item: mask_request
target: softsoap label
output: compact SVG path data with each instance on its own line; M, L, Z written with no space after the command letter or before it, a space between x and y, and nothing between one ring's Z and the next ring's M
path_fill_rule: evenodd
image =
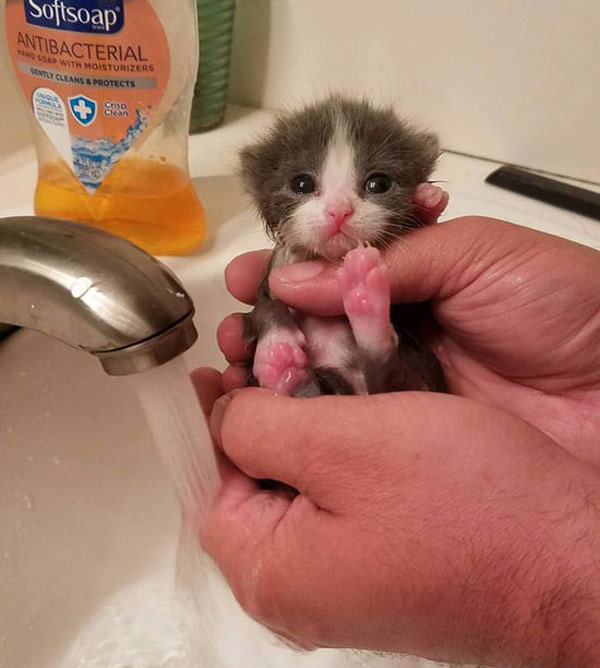
M119 32L123 26L124 19L123 8L123 0L25 0L24 6L27 23L40 27L88 33L98 33L113 34Z
M94 193L113 168L139 139L149 125L167 86L170 64L168 44L164 29L148 0L6 0L6 26L9 49L18 80L36 119L56 149L88 192Z

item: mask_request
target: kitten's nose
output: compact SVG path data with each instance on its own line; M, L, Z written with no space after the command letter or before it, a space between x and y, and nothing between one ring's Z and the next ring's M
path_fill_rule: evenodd
M334 223L336 232L341 230L346 220L353 215L354 209L351 204L347 203L348 204L337 204L327 207L325 211L326 216Z

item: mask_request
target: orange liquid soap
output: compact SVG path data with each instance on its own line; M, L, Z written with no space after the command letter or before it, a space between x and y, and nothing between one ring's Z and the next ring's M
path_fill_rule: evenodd
M165 162L131 157L120 160L93 194L89 194L79 182L69 167L62 161L46 163L41 166L35 196L35 212L39 215L72 220L93 225L125 238L150 253L157 255L179 255L189 253L203 241L206 231L206 224L204 211L188 175L182 170Z

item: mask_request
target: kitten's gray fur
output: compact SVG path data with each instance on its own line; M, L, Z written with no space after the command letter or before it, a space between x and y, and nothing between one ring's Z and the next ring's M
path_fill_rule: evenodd
M391 109L377 109L365 101L355 101L337 95L298 111L278 118L268 135L263 139L246 147L241 154L241 177L266 225L267 232L276 243L270 267L259 289L255 309L245 318L245 336L250 341L255 341L271 327L296 328L296 321L285 305L273 299L268 289L268 273L273 265L313 259L314 255L305 248L287 248L279 239L279 231L305 196L292 192L290 180L298 174L318 175L323 165L328 145L341 119L356 149L358 173L365 179L374 172L384 172L393 179L393 187L387 192L376 195L378 204L385 209L388 230L394 237L422 224L415 215L412 199L414 188L430 176L439 153L438 139L433 135L415 130L399 119ZM401 337L396 359L368 360L358 351L349 351L349 365L363 367L369 393L414 389L446 390L443 372L434 354L417 340L406 328L407 323L402 321L403 306L393 306L391 315L393 324ZM314 369L311 383L300 390L296 395L345 394L354 392L346 379L333 368ZM356 184L361 197L373 197ZM248 384L257 384L250 372Z

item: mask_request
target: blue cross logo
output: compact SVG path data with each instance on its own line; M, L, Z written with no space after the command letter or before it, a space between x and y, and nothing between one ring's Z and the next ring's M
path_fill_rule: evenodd
M68 99L70 110L75 119L83 126L88 126L96 119L97 111L97 105L96 101L83 95L79 95Z

